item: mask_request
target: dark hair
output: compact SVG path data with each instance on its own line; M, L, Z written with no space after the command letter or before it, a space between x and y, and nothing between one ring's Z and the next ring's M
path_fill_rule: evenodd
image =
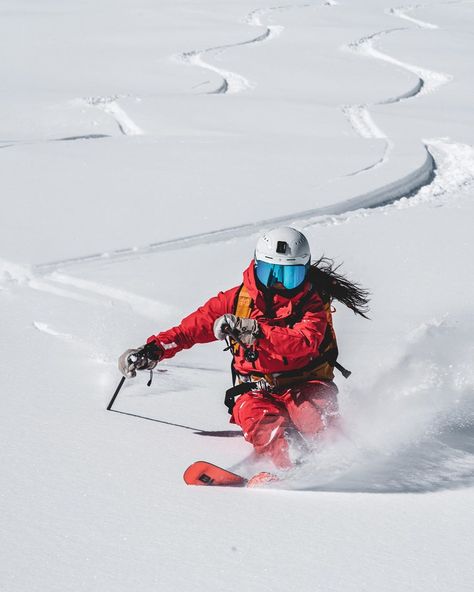
M344 304L356 314L368 319L367 313L369 312L369 298L370 292L361 287L360 285L349 280L343 275L337 272L341 265L335 265L334 260L324 256L311 264L309 277L314 281L317 290L324 300L330 299L334 299Z

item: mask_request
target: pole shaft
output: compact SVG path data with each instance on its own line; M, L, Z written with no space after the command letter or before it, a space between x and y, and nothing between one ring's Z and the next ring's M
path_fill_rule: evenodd
M120 391L124 383L126 377L124 376L123 376L120 381L109 403L107 407L107 410L111 410L116 398Z

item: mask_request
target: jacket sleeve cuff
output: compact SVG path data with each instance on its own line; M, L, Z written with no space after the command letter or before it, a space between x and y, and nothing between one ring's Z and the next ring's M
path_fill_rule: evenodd
M177 342L178 341L174 339L170 339L166 334L159 333L161 334L150 336L147 340L147 345L150 344L155 343L158 349L162 352L161 359L168 359L174 357L174 355L183 349Z

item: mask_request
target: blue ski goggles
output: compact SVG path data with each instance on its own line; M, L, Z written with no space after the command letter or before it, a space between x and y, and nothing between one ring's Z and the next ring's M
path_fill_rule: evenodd
M259 281L267 287L271 287L277 283L281 283L286 290L291 290L301 285L305 280L310 263L309 262L305 265L283 265L259 260L255 260L255 266L256 274Z

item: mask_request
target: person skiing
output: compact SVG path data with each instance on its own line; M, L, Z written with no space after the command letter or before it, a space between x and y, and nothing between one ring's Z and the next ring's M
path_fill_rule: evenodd
M340 300L357 314L366 317L368 293L335 272L332 261L324 257L311 265L310 245L302 233L292 227L280 227L264 233L258 240L253 259L243 275L243 283L213 297L175 327L151 336L143 347L126 350L119 358L119 369L126 378L135 376L137 370L152 370L157 363L197 344L226 339L233 356L232 370L234 387L227 391L226 400L232 423L241 426L245 440L252 444L256 453L269 458L278 469L288 469L294 465L293 453L303 444L316 438L338 420L337 388L334 382L334 367L339 368L346 376L350 373L337 363L338 350L332 319L332 298Z

